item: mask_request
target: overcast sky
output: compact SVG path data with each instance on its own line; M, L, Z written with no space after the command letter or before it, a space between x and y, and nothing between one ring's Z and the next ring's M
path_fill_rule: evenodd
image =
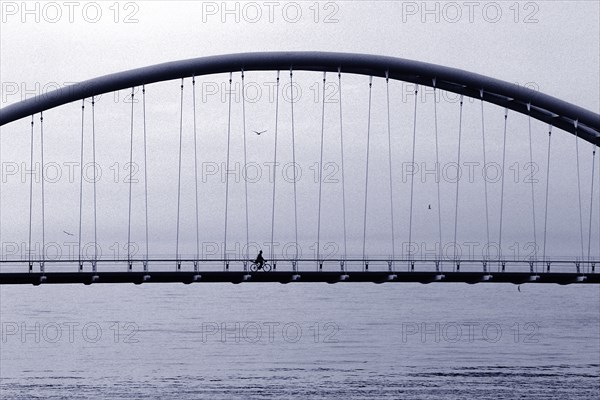
M0 51L1 108L59 86L133 68L194 57L242 52L302 50L337 51L394 56L454 67L528 86L599 113L600 105L600 5L597 1L473 2L353 1L312 2L165 2L161 1L113 2L1 2ZM165 82L147 87L148 175L151 253L173 255L175 248L179 142L180 82ZM104 256L114 255L113 242L123 251L127 241L129 144L131 105L125 92L101 96L96 109L97 161L103 174L98 183L98 234ZM200 236L205 256L223 250L225 182L221 175L226 157L228 117L227 74L199 78L196 85L199 171ZM81 141L81 103L64 106L44 114L45 164L53 163L45 187L46 237L67 257L77 239L79 219L79 162ZM303 257L313 257L317 231L322 92L322 74L298 72L294 77L300 89L295 110L296 160L303 175L297 180L298 232ZM256 90L254 99L246 104L247 157L258 175L249 185L250 240L265 249L270 240L272 183L270 178L275 128L274 73L246 73L246 79ZM362 247L368 101L368 76L343 76L344 136L348 253L361 255ZM533 241L533 231L527 117L509 114L504 203L503 252L523 256L531 253L527 243ZM28 236L29 176L23 173L29 162L30 118L2 127L2 207L1 236L4 254L21 255ZM552 139L548 254L580 256L580 232L574 136L560 131ZM391 253L390 199L385 79L374 79L367 227L367 255L388 257ZM486 238L484 183L482 174L481 109L477 101L466 101L463 107L461 167L472 162L474 177L461 179L457 241L480 257ZM411 178L405 169L412 153L414 96L410 84L390 82L395 246L394 253L400 255L409 236ZM343 252L343 233L339 111L337 77L329 73L325 113L324 166L331 179L322 184L321 252L339 258ZM281 257L295 239L293 183L284 174L286 163L292 162L290 92L283 89L280 100L275 232L275 256ZM443 244L453 242L456 185L451 164L457 158L459 106L455 95L441 93L438 110ZM185 79L180 245L182 255L195 254L194 167L191 79ZM435 253L438 239L436 179L421 172L415 174L411 239L418 243L418 253ZM134 160L136 181L133 185L132 239L144 253L143 141L141 102L134 103ZM532 122L537 242L542 245L548 126ZM420 168L436 168L432 95L418 98L415 158ZM228 249L245 245L244 181L230 174ZM485 104L487 162L502 163L503 109ZM584 253L588 246L592 145L579 142ZM230 168L243 163L242 99L232 97ZM490 240L497 243L499 234L501 181L488 177ZM83 242L92 241L92 184L84 181ZM597 255L600 250L598 174L596 170L591 251ZM41 201L39 180L34 186L34 242L40 240ZM84 164L91 161L91 108L88 102L85 115ZM39 163L39 120L36 116L35 151ZM281 75L283 88L290 81L287 71ZM234 85L240 85L239 73L234 74Z

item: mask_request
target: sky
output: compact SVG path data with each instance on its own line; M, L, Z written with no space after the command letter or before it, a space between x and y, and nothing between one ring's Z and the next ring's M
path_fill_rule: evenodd
M438 206L441 211L442 249L451 256L454 250L456 169L460 106L456 94L438 93L440 201L438 205L436 175L425 171L436 167L432 92L422 87L415 101L413 85L390 81L389 137L385 79L373 79L371 124L368 118L368 77L343 75L344 193L342 186L338 80L334 74L327 74L321 194L319 203L319 172L323 74L296 72L293 148L289 72L282 72L278 122L275 212L272 204L276 92L274 72L246 73L247 103L240 100L240 72L235 72L230 121L228 117L228 74L196 78L197 149L199 184L199 234L196 238L193 107L191 79L185 79L182 108L180 82L165 82L147 86L148 226L151 256L173 255L176 251L178 197L180 202L179 255L195 257L197 240L203 257L218 257L223 252L225 203L228 215L227 246L232 256L244 255L246 242L243 121L242 106L246 107L247 161L256 174L248 183L249 242L257 243L248 252L264 248L269 257L285 258L295 253L296 222L302 257L314 258L318 237L321 256L362 256L364 235L366 256L383 258L407 254L406 242L414 242L413 254L435 256L439 249ZM261 51L336 51L401 57L467 70L538 90L598 113L600 109L600 3L593 1L513 1L485 2L387 1L209 2L176 1L98 2L1 2L0 36L0 108L59 87L111 73L171 61L213 55ZM136 255L145 254L143 113L139 89L134 96L133 183L128 182L132 103L125 92L103 95L96 103L96 155L101 174L97 183L97 233L103 257L127 255L128 231ZM499 242L501 213L503 253L521 257L531 255L534 239L541 253L544 229L548 125L532 120L532 166L529 162L528 117L512 113L508 116L504 190L501 179L487 176L490 242ZM46 252L59 257L72 256L78 240L81 138L81 102L44 113L45 198L42 203L40 174L34 175L32 229L33 243L41 243L41 209L44 204ZM561 131L552 136L547 252L555 256L576 256L600 253L600 172L591 197L592 145ZM24 256L28 240L29 194L30 118L1 127L2 163L0 234L4 259ZM480 257L487 241L480 102L465 100L461 123L461 166L466 176L460 180L456 240L465 256ZM486 161L496 167L502 164L504 109L485 104ZM82 243L93 244L92 178L83 180ZM91 162L91 106L87 101L84 118L84 164ZM369 177L365 231L366 136L370 125ZM40 163L39 119L36 115L34 147L36 162ZM296 181L296 208L290 169L294 156L300 175ZM230 180L227 186L224 172L230 131ZM182 121L181 181L179 177L179 117ZM414 158L419 170L410 178L414 134ZM131 231L128 227L130 185L132 192ZM270 251L272 214L276 247ZM346 241L344 237L343 192L346 200ZM392 196L390 200L390 147L392 158ZM577 183L577 151L579 150L580 192ZM531 214L535 203L535 235Z

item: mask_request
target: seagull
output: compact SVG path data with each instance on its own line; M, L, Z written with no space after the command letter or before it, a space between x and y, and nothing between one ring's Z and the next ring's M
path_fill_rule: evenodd
M252 131L258 135L260 135L268 130L264 130L262 131L258 132L260 131Z
M63 229L63 233L65 233L65 234L70 236L74 236L74 234L72 234L64 230Z

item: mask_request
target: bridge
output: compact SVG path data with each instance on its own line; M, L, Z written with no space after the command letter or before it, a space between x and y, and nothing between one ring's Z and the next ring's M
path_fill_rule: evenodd
M595 157L600 138L600 115L534 89L461 70L404 59L361 54L306 52L267 52L205 57L161 64L103 76L20 101L0 109L0 244L0 284L203 282L336 282L600 283L600 184ZM252 258L262 249L273 270L252 272Z

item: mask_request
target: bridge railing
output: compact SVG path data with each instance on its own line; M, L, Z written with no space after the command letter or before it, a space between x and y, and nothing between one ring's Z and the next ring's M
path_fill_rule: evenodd
M273 271L288 272L339 272L343 273L362 272L425 272L504 273L513 273L517 272L541 274L546 273L599 273L600 259L581 260L574 258L558 257L545 260L539 259L490 259L464 258L453 260L430 257L414 259L402 258L391 259L383 257L374 257L369 259L354 258L317 260L308 258L298 259L283 259L267 260ZM219 271L232 272L249 271L252 261L238 258L222 259L218 258L190 259L153 258L149 259L118 259L105 257L95 260L22 260L16 259L0 260L0 273L45 272L119 272L163 271L167 272L178 271L184 272L197 271Z

